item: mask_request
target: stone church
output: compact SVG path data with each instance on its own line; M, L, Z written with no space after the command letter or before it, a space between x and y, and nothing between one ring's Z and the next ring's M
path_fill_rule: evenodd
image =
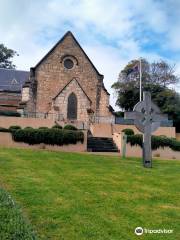
M56 45L38 62L36 66L30 69L30 76L23 86L22 91L22 99L18 110L22 115L25 114L32 116L47 118L53 118L60 121L67 121L74 122L79 121L87 123L92 121L96 118L113 118L113 110L109 103L109 97L110 95L106 89L103 82L103 75L99 73L94 65L84 51L72 33L69 30Z

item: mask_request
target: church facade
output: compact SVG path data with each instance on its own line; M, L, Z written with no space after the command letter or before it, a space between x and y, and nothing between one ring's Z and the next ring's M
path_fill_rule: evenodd
M30 69L30 77L25 83L22 90L22 99L18 111L24 114L36 114L36 116L50 118L55 118L55 120L66 121L71 121L91 122L95 118L100 117L109 118L113 118L113 111L109 104L109 94L106 89L103 82L103 75L98 72L98 71L71 32L67 32L62 38L41 60L36 66Z

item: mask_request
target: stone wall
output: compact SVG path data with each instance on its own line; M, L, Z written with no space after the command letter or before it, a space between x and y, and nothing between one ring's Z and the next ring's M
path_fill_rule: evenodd
M0 127L8 128L13 125L17 125L22 127L22 128L30 126L29 127L37 128L42 127L51 127L55 124L53 120L48 119L32 118L13 117L10 117L0 116Z
M89 120L87 112L87 108L90 108L91 104L90 100L88 98L84 92L81 88L76 79L73 79L64 89L55 99L54 101L54 105L55 109L59 109L59 111L58 112L63 115L63 119L67 119L67 109L68 99L69 95L73 92L76 95L77 99L77 121L85 121L85 122ZM55 110L54 112L56 112Z
M174 151L168 147L162 148L161 147L156 150L152 150L152 157L155 157L161 159L176 159L180 160L180 152L178 151ZM142 148L139 146L132 146L128 143L127 145L126 143L126 157L138 157L142 158ZM124 134L118 133L114 133L113 135L113 139L117 147L120 152L121 157L122 156L123 142L122 138Z
M96 137L107 137L111 138L113 133L112 125L107 123L95 123L90 125L90 130L93 136Z
M179 140L180 140L180 133L176 133L176 139Z
M5 147L21 148L36 149L44 149L54 151L71 152L82 152L86 151L87 147L87 134L85 130L84 133L84 143L79 142L75 144L70 144L61 146L53 145L42 144L30 145L25 143L15 142L12 139L12 137L10 133L7 133L1 132L0 137L0 146Z
M71 35L67 35L65 39L58 45L56 47L43 62L39 65L35 71L35 77L37 81L37 90L36 111L41 112L46 112L48 109L49 103L51 103L53 98L73 79L76 78L92 102L92 107L95 111L96 107L96 90L98 83L102 81L96 71L92 66L87 58L84 53L76 43ZM74 63L74 67L71 69L66 69L63 64L63 57L64 57L69 55L75 57L77 61Z
M68 121L57 121L53 116L49 116L49 118L38 118L28 117L30 118L22 117L12 117L0 116L0 127L7 128L11 127L9 126L17 125L23 127L21 128L28 127L37 128L42 127L46 127L50 128L56 124L58 123L59 125L63 127L68 124L74 125L75 126L79 129L87 129L87 126L82 123L84 122Z
M124 129L128 128L133 129L135 134L140 134L140 133L137 128L133 125L124 125L118 124L102 123L98 123L96 124L92 124L90 127L90 129L94 137L112 137L113 133L121 133L123 129ZM157 136L162 135L166 135L164 136L176 138L176 136L175 127L160 127L152 134Z
M29 100L30 98L29 87L23 87L22 92L22 102L25 102Z
M160 136L160 135L164 135L168 137L171 137L176 138L176 136L175 127L159 127L154 133L153 131L153 135ZM113 126L113 133L116 132L120 132L124 129L128 128L133 129L135 134L141 134L140 130L139 132L138 129L133 125L124 125L116 124L114 125Z
M180 160L180 152L178 151L174 151L168 147L164 147L166 148L158 148L157 150L153 150L152 153L152 157L162 159L175 159ZM140 157L141 159L142 155L142 149L138 146L132 146L129 144L127 144L126 149L126 157Z
M0 110L5 110L16 111L17 108L21 100L21 93L16 92L12 92L2 91L4 92L0 92Z
M109 96L103 88L101 90L100 104L99 107L100 107L99 111L99 115L102 116L112 116L112 115L108 108L109 106Z
M57 112L62 115L65 121L67 121L67 94L70 94L68 85L75 79L78 81L80 87L85 94L80 93L83 92L78 88L76 92L81 103L78 110L78 121L85 121L86 126L89 124L88 120L93 118L93 116L112 116L112 114L109 110L109 95L103 84L103 75L100 74L86 54L77 41L71 32L67 32L64 36L45 56L34 68L31 68L30 75L30 79L24 84L30 88L29 92L28 94L28 89L23 89L23 93L22 102L19 109L24 109L25 112L34 112L47 114L48 112L52 113ZM65 60L71 60L73 66L69 68L65 65ZM59 96L59 100L54 103L54 99L61 91L61 96ZM73 93L77 85L70 89Z

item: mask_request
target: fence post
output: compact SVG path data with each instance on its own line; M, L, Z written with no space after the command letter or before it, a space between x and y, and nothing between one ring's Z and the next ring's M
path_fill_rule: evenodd
M126 156L126 149L127 139L127 135L122 132L121 135L122 133L122 158L125 158Z

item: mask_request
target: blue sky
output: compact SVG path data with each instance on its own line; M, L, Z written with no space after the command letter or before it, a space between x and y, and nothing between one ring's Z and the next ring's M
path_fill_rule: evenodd
M30 0L0 0L0 41L7 46L16 50L20 55L14 59L18 69L28 69L36 64L51 47L64 35L66 31L71 30L99 71L105 76L104 81L106 87L111 94L111 102L114 107L115 99L112 94L111 85L116 80L121 69L125 66L127 62L135 58L144 57L151 61L163 59L176 64L176 72L180 75L180 0L111 0Z

